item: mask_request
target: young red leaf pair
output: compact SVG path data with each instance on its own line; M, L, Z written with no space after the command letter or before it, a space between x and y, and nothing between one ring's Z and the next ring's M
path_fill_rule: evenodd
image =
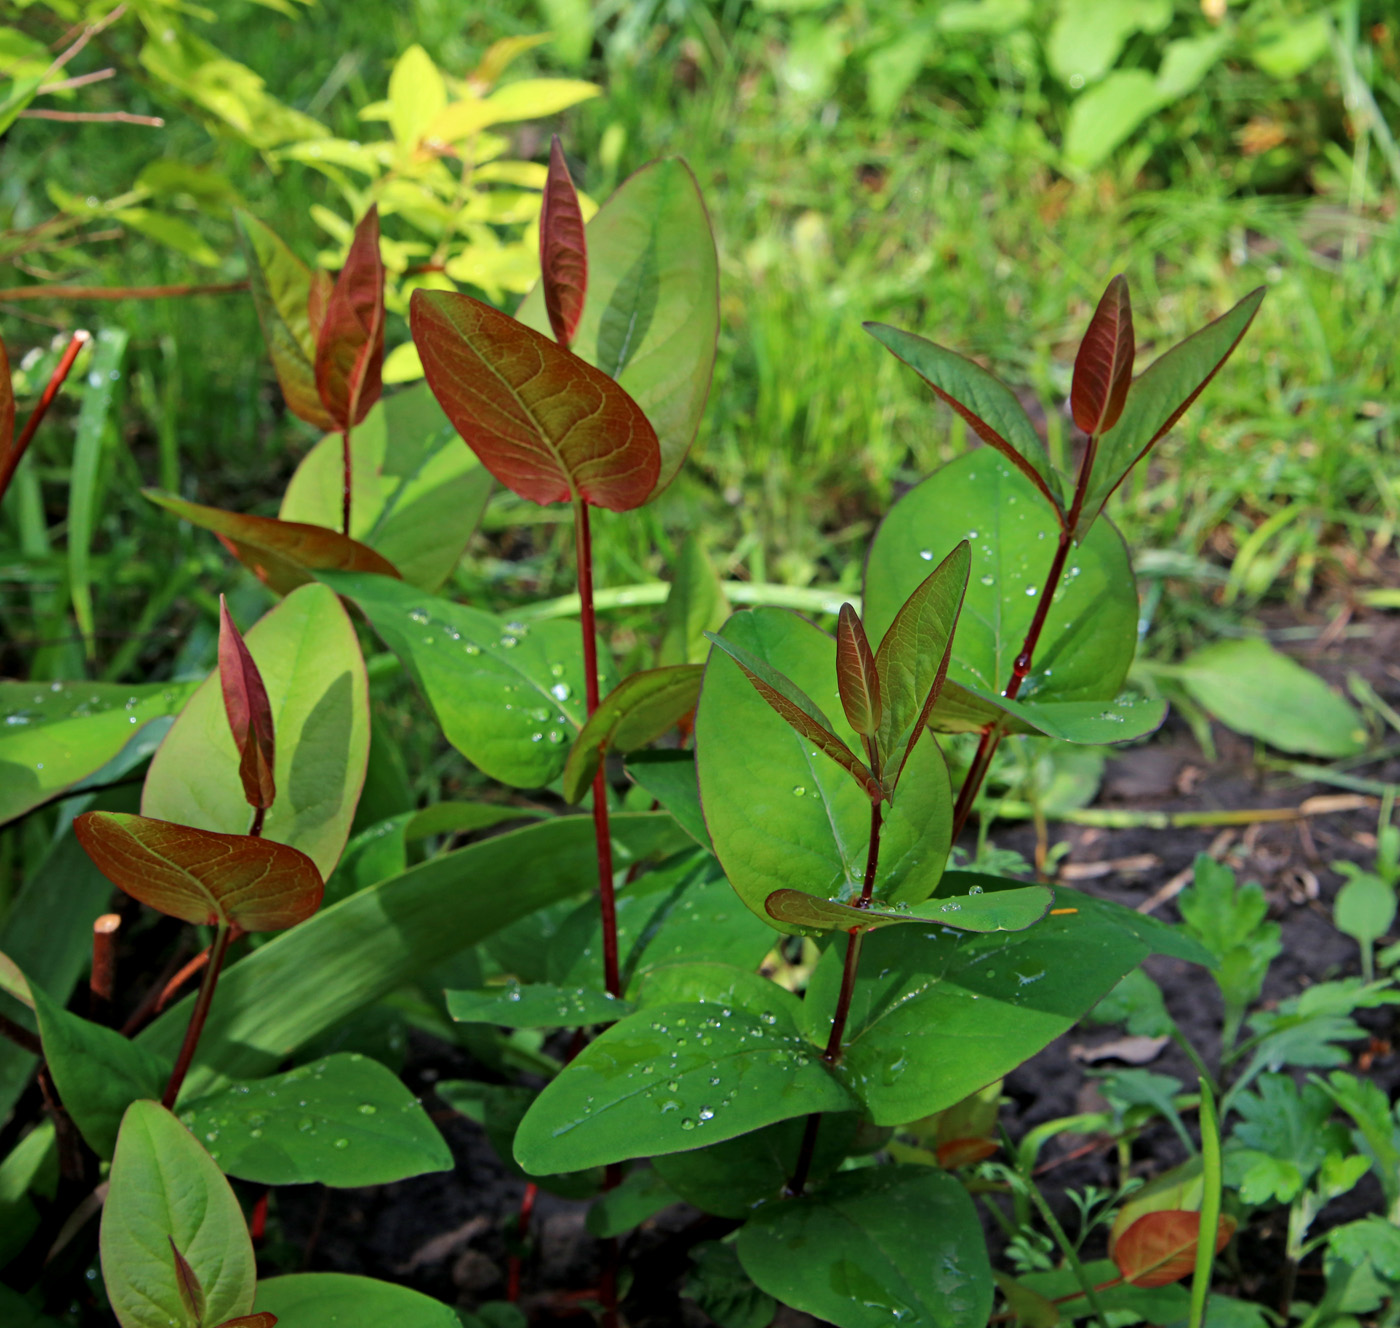
M207 1303L204 1289L195 1271L180 1252L172 1236L168 1238L174 1262L177 1288L184 1308L197 1323L203 1324ZM220 1324L215 1328L274 1328L279 1321L273 1313L264 1311L229 1319Z
M876 652L872 652L862 623L853 605L843 605L837 623L837 688L848 723L861 737L866 759L862 761L834 731L819 707L797 686L758 657L711 632L704 635L734 660L768 703L787 723L850 773L874 803L893 800L899 778L943 686L970 567L970 546L963 540L914 591L896 615Z
M252 807L264 812L271 807L275 798L274 763L275 736L271 707L260 672L229 613L225 599L220 595L219 667L223 699L234 742L240 754L240 775L246 799Z

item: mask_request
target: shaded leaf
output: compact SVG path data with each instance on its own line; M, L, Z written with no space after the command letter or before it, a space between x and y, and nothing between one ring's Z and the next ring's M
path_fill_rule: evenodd
M311 916L320 905L324 885L313 861L298 850L271 840L244 835L219 834L145 817L105 812L87 812L74 821L74 834L101 871L121 889L154 909L193 924L236 924L247 932L285 929Z
M255 808L270 808L275 798L274 764L275 738L271 708L261 675L229 613L224 595L220 595L219 670L225 709L235 745L240 754L239 772L247 802Z
M645 503L656 483L661 459L656 434L639 405L609 377L540 334L470 296L415 290L411 303L412 329L429 385L458 432L497 479L524 498L542 504L579 498L612 511L628 510Z
M563 774L563 794L566 801L574 804L583 798L608 750L633 751L660 737L696 708L704 671L702 665L686 664L637 672L621 682L603 700L574 740Z
M343 267L330 293L316 341L315 378L320 397L336 429L343 430L358 424L380 396L384 341L384 268L381 258L377 207L372 204L357 226Z
M642 1168L630 1172L619 1185L601 1195L590 1208L585 1218L588 1232L601 1240L621 1236L634 1230L654 1214L681 1201L679 1197L653 1168Z
M661 750L633 753L625 764L626 773L637 785L653 796L695 842L710 850L712 846L700 804L694 752Z
M957 930L978 933L1022 931L1040 921L1053 904L1054 892L1050 887L1037 885L956 896L940 895L937 899L895 910L874 906L863 909L834 900L825 900L797 890L778 890L768 896L765 906L771 917L801 929L867 931L900 924L920 924L926 926L931 922Z
M541 284L546 310L555 338L565 349L569 347L582 315L587 287L588 265L584 224L576 191L567 166L559 137L552 137L548 177L543 190L539 224L540 232Z
M264 1279L257 1285L257 1305L273 1312L290 1328L303 1324L311 1328L332 1324L337 1328L462 1328L462 1322L452 1308L410 1288L357 1275L334 1273L303 1273Z
M1146 1213L1125 1230L1116 1243L1112 1256L1124 1280L1132 1285L1148 1288L1165 1286L1193 1273L1200 1230L1201 1213L1166 1209ZM1234 1217L1222 1216L1216 1233L1215 1248L1218 1254L1228 1242L1236 1224Z
M838 619L837 640L837 679L840 698L848 722L857 733L867 738L873 738L879 728L881 717L880 681L875 666L875 660L858 613L852 605L845 603L841 607Z
M277 594L284 595L313 580L314 571L324 569L370 572L398 579L398 570L376 551L327 527L230 512L190 502L150 489L142 492L151 501L191 523L216 534L229 550Z
M1076 357L1071 392L1071 407L1075 424L1086 434L1095 437L1110 430L1121 415L1131 382L1135 347L1129 289L1123 275L1113 278L1095 310Z
M604 991L542 983L521 984L516 980L503 985L473 990L449 990L445 993L448 1014L455 1021L467 1023L484 1023L513 1028L578 1028L610 1023L633 1011L633 1005Z

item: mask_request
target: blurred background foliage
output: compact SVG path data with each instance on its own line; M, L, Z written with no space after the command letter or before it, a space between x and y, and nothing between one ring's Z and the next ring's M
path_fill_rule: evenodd
M0 673L36 677L168 678L209 665L213 598L227 588L252 612L263 595L205 534L178 526L136 494L150 483L223 507L273 515L288 477L315 437L282 410L248 296L236 291L121 300L87 299L83 287L226 286L245 276L230 209L247 206L307 258L338 265L351 220L374 198L385 211L398 310L412 284L456 285L510 308L533 279L534 213L550 131L562 133L579 185L600 202L625 175L658 154L685 155L712 210L721 258L722 320L714 392L691 462L660 504L597 524L603 586L665 578L685 531L698 530L724 577L856 591L866 542L890 499L968 444L963 428L861 330L863 319L894 322L978 357L1018 388L1061 459L1075 445L1064 407L1077 337L1109 277L1128 274L1145 358L1265 282L1271 294L1249 339L1205 399L1111 509L1137 553L1152 651L1167 658L1198 640L1241 631L1241 616L1267 603L1386 601L1400 491L1396 461L1400 28L1391 0L510 0L486 8L439 0L361 6L338 0L95 3L17 0L0 34L0 319L22 403L42 385L69 330L89 326L106 356L43 429L0 517ZM565 592L572 581L566 517L497 495L449 590L497 609ZM610 619L616 649L636 651L650 618L621 612ZM82 39L85 23L99 27L59 71L53 60ZM93 601L86 639L73 609ZM454 114L471 135L442 137ZM408 339L396 317L388 345Z

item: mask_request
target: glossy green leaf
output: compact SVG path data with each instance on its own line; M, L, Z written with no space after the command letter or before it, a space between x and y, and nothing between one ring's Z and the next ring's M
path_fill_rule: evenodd
M206 1322L217 1325L252 1311L256 1276L252 1244L237 1199L217 1166L177 1118L154 1101L136 1101L125 1112L113 1160L100 1231L101 1266L108 1296L122 1328L204 1328L186 1309L179 1292L170 1242L188 1263L204 1292Z
M292 1053L326 1029L519 918L586 889L595 846L590 816L558 818L499 835L442 855L354 895L260 947L224 971L188 1084L190 1094L206 1089L215 1073L237 1079L269 1074ZM620 871L636 859L678 847L685 841L669 816L643 813L614 815L612 824L615 858ZM138 1040L154 1053L173 1056L183 1037L193 997L166 1011Z
M604 991L575 987L567 988L552 984L511 981L503 985L473 990L450 990L446 992L447 1011L452 1019L466 1023L484 1023L513 1028L578 1028L610 1023L633 1011L635 1006Z
M492 477L460 439L424 383L379 400L352 433L352 485L351 537L384 557L407 583L432 592L440 588L456 565L477 526L492 489ZM342 495L342 441L339 434L328 434L301 461L287 486L279 513L281 521L303 523L340 530Z
M767 912L777 920L802 929L822 930L871 931L894 925L936 923L956 930L979 933L1023 931L1040 921L1050 909L1055 894L1050 887L1035 885L986 893L974 886L975 893L951 896L940 894L937 899L899 909L859 908L833 900L824 900L796 890L776 890L766 901Z
M861 1098L876 1124L898 1124L942 1110L1011 1070L1069 1028L1153 950L1205 962L1206 953L1164 925L1102 900L1061 888L1056 907L1078 909L1073 915L1051 916L1024 932L971 937L940 926L892 928L867 936L851 1010L845 1055L837 1072ZM814 974L805 1004L810 1029L828 1028L840 981L843 946L829 948ZM943 888L963 894L964 873L949 873Z
M796 733L768 706L736 664L717 650L708 665L696 723L697 769L705 819L716 850L734 889L755 914L782 930L766 913L765 902L774 889L791 888L823 898L850 898L859 892L865 869L871 820L870 800L847 774ZM876 898L891 903L916 903L931 895L943 871L949 844L951 804L946 767L937 744L927 737L913 748L894 805L886 809ZM797 614L781 609L761 609L734 615L725 626L724 637L781 672L809 696L831 702L833 731L848 745L860 741L838 709L834 640Z
M680 1003L700 1003L743 1008L760 1013L784 1006L800 1022L800 1002L792 993L755 971L717 960L683 960L649 967L641 972L633 985L632 996L643 1007Z
M264 820L264 837L295 847L312 859L324 879L332 870L346 842L365 774L369 746L368 681L354 628L334 592L317 584L298 588L252 627L245 640L267 686L277 735L275 775L279 796ZM217 674L196 691L153 759L144 787L142 815L225 834L246 834L252 820L238 775L238 759L224 710Z
M695 437L711 383L718 327L718 265L708 215L693 175L682 159L672 158L650 163L625 181L587 224L588 292L571 347L574 353L617 379L646 414L655 429L662 452L656 492L672 481ZM541 288L537 285L518 308L516 319L540 332L550 330Z
M864 603L867 631L882 633L912 590L927 576L932 564L965 538L972 552L970 574L945 686L931 715L935 730L975 730L1009 712L1001 703L1057 547L1059 524L1041 505L1031 484L996 456L982 449L958 457L895 503L878 530L867 560ZM1071 555L1018 700L1022 704L1111 700L1119 694L1136 649L1138 608L1136 589L1124 542L1109 523L1100 523ZM1009 722L1013 732L1024 724L1018 711Z
M878 323L865 323L866 330L918 374L933 391L960 416L985 444L997 450L1035 487L1054 510L1061 525L1065 519L1059 479L1033 425L1011 389L972 360L918 336Z
M892 1322L924 1328L983 1328L992 1309L993 1285L985 1240L972 1200L960 1182L948 1173L927 1167L890 1166L863 1169L838 1175L813 1194L763 1207L743 1228L737 1245L741 1262L756 1284L782 1302L842 1328L885 1328Z
M760 1013L701 1004L679 1004L640 1011L617 1023L588 1045L541 1093L522 1122L515 1141L515 1158L529 1171L554 1172L685 1150L733 1137L795 1115L848 1109L853 1102L785 1011Z
M355 601L376 631L405 664L429 700L448 741L487 775L516 787L535 788L550 783L563 771L570 741L586 720L581 638L577 623L555 620L529 624L502 621L491 614L443 599L434 599L406 585L382 577L327 575L326 584Z
M196 1138L205 1141L214 1161L230 1176L266 1185L319 1184L345 1188L384 1184L427 1173L451 1170L452 1154L423 1107L395 1075L377 1061L356 1053L339 1053L270 1078L236 1083L182 1105L179 1115Z
M286 1328L461 1328L461 1321L451 1307L404 1286L355 1275L335 1273L304 1273L265 1279L257 1287L256 1309L274 1312Z
M1367 737L1363 721L1352 705L1306 668L1257 637L1216 642L1193 653L1172 671L1194 700L1232 730L1255 737L1281 750L1328 758L1352 756L1365 749Z
M999 698L997 703L1004 717L1003 724L1009 732L1034 732L1076 744L1103 745L1134 740L1156 731L1165 719L1168 707L1165 701L1125 692L1110 700L1029 702ZM965 712L970 715L977 709L975 705ZM957 720L950 715L947 722L952 725Z
M577 804L585 795L608 750L627 752L646 746L674 727L695 708L704 671L701 665L687 664L641 671L623 680L602 701L595 713L589 717L572 745L564 770L563 793L566 801Z
M214 533L229 550L276 594L284 595L313 580L315 571L326 569L367 572L398 578L399 571L375 550L341 534L339 530L309 524L241 514L193 503L149 489L142 491L148 499L179 517Z
M58 1096L89 1146L103 1159L111 1158L123 1116L133 1100L160 1097L172 1066L118 1033L65 1010L36 985L31 988L47 1065Z
M713 849L700 804L694 752L664 750L633 753L626 761L625 768L629 777L674 816L678 824L702 847Z
M704 664L709 652L709 645L704 633L719 630L729 615L729 608L720 578L696 534L691 531L682 543L665 606L662 638L658 653L658 663L663 666L691 663Z
M62 683L42 684L0 682L0 711L6 718L0 733L0 823L14 819L98 771L139 737L147 725L174 713L185 703L195 686L187 683L128 685L108 683Z
M1228 312L1173 347L1133 381L1120 419L1102 438L1075 536L1082 544L1106 501L1134 466L1184 414L1230 356L1247 331L1265 295L1262 286L1249 294Z

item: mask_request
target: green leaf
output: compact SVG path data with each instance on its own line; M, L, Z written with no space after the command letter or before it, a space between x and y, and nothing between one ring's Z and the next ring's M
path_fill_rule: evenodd
M422 46L413 44L406 49L396 62L389 81L389 121L394 138L401 149L415 149L420 139L447 105L448 95L442 74Z
M541 1092L522 1123L515 1142L516 1159L529 1171L549 1173L686 1150L733 1137L792 1116L848 1109L853 1102L785 1011L763 1013L698 1004L678 1004L640 1011L615 1024L589 1045Z
M112 1157L124 1113L134 1100L161 1097L171 1066L117 1032L70 1013L53 1001L38 984L30 987L33 996L45 1058L59 1098L90 1147L104 1160Z
M801 1022L800 1002L793 994L757 972L715 960L684 961L646 968L635 981L633 995L639 1005L646 1007L679 1003L705 1003L744 1008L756 1012L771 1011L777 1006L786 1006L796 1021Z
M205 1322L218 1325L252 1310L256 1276L252 1246L240 1206L223 1174L175 1116L153 1101L136 1101L128 1109L121 1126L102 1215L100 1242L102 1270L108 1296L122 1328L203 1328L188 1312L179 1291L171 1242L188 1263L203 1289L206 1303Z
M277 738L275 776L278 798L264 820L264 837L296 848L311 858L324 878L329 875L346 843L365 774L369 743L368 683L355 629L336 596L326 587L311 584L293 592L252 627L245 638L269 694ZM216 671L193 695L152 761L142 800L142 815L225 834L247 834L251 819L238 772L238 761Z
M727 1242L706 1241L691 1249L691 1268L682 1284L682 1296L691 1300L720 1328L771 1328L777 1308L773 1299L755 1287L741 1265L733 1245Z
M1046 62L1059 81L1069 87L1080 87L1097 81L1112 68L1128 38L1141 31L1155 36L1167 27L1172 17L1172 0L1089 0L1060 0L1055 21L1050 31L1046 45Z
M661 467L654 493L671 483L694 439L710 388L718 326L718 269L709 218L692 173L681 159L671 158L651 163L626 180L590 221L585 230L588 252L588 292L571 348L580 357L613 376L645 412L656 431L661 450ZM518 309L516 319L541 332L550 331L541 289L537 284Z
M7 822L54 797L99 770L131 744L138 744L147 726L179 710L194 689L194 684L180 683L132 685L82 682L41 684L0 681L0 711L7 719L0 733L0 823Z
M560 817L494 837L438 857L355 894L253 951L224 972L188 1083L189 1093L207 1090L214 1074L246 1079L268 1073L313 1037L519 918L580 892L595 851L591 816ZM612 817L612 832L619 870L638 859L679 846L681 835L668 815L624 814ZM161 1015L137 1040L155 1053L174 1056L189 1020L191 997Z
M971 937L942 927L897 927L868 935L850 1011L846 1052L837 1072L862 1100L875 1124L893 1125L927 1116L950 1106L1014 1068L1072 1026L1150 952L1168 947L1184 957L1206 958L1198 948L1181 949L1171 930L1122 907L1062 888L1056 905L1078 912L1048 917L1026 932ZM810 1031L828 1028L841 981L842 946L829 947L813 974L804 1008ZM962 873L949 873L941 889L959 891Z
M365 1277L338 1273L309 1273L283 1276L262 1280L257 1287L256 1309L274 1313L289 1328L461 1328L461 1322L452 1308L409 1288Z
M631 1171L618 1186L600 1196L589 1209L586 1219L587 1230L596 1238L605 1239L624 1235L661 1210L677 1203L681 1200L656 1170L648 1168Z
M888 1166L842 1173L815 1194L763 1207L744 1227L737 1242L740 1261L757 1284L783 1303L844 1328L884 1328L893 1321L922 1328L979 1328L987 1322L993 1299L993 1283L983 1233L970 1197L954 1176L928 1167Z
M578 1028L610 1023L633 1011L635 1006L604 991L540 983L522 984L513 980L503 985L475 990L450 990L446 992L447 1011L453 1020L466 1023L483 1023L512 1028Z
M1049 910L1055 896L1050 886L1034 885L985 893L977 886L973 894L940 897L915 906L891 910L876 907L861 909L833 900L823 900L792 889L776 891L767 898L766 907L771 917L799 928L822 930L870 931L893 925L937 923L942 926L969 932L1023 931L1041 920Z
M824 898L849 899L860 892L870 833L870 801L862 789L775 714L731 658L716 650L708 667L696 723L697 765L705 817L715 848L735 890L753 912L775 927L764 905L774 889L789 888ZM897 800L886 812L876 897L887 903L916 903L930 896L942 873L950 840L951 804L946 767L937 743L927 738L913 747ZM832 730L848 747L860 741L840 712L836 688L836 641L799 615L779 608L735 614L725 626L723 638L787 677L810 697L829 699L833 706Z
M1165 719L1168 707L1165 701L1123 692L1112 700L1027 702L999 697L995 702L1006 717L1005 727L1011 732L1036 732L1062 741L1094 746L1131 741L1156 731ZM980 697L967 713L980 712ZM950 714L957 707L949 706Z
M1194 652L1172 671L1194 700L1232 730L1263 740L1278 749L1336 759L1360 753L1366 746L1365 726L1355 709L1314 674L1260 638L1219 641Z
M1097 1298L1106 1313L1123 1315L1123 1320L1158 1325L1185 1323L1189 1307L1189 1292L1183 1284L1174 1284L1157 1288L1114 1285L1098 1291ZM1093 1318L1095 1311L1080 1291L1080 1285L1073 1270L1067 1266L1051 1272L1023 1274L1020 1279L1023 1285L1043 1297L1054 1300L1065 1320L1074 1321ZM1115 1281L1121 1276L1117 1266L1110 1258L1085 1262L1084 1271L1092 1287ZM1209 1323L1215 1328L1214 1305L1219 1298L1212 1297Z
M1363 944L1371 943L1387 934L1396 919L1397 903L1394 887L1375 874L1355 869L1348 873L1350 879L1339 890L1334 903L1334 925L1345 934ZM1341 863L1337 866L1355 866Z
M182 1107L179 1115L196 1138L206 1141L212 1157L228 1175L266 1185L319 1184L345 1188L385 1184L426 1173L452 1170L452 1154L420 1103L390 1070L374 1060L356 1053L340 1053L267 1079L234 1083L217 1092L197 1098Z
M1004 716L1011 732L1035 727L1002 698L1044 587L1059 537L1059 523L1042 507L1031 484L995 455L975 450L956 459L900 499L887 514L872 544L866 568L864 610L868 631L883 633L911 592L927 577L931 566L964 538L971 542L972 564L946 684L932 713L932 727L944 731L974 730ZM1102 522L1070 556L1017 702L1020 706L1062 702L1106 702L1119 694L1136 650L1138 600L1126 549L1116 530Z
M1085 172L1097 167L1151 115L1163 105L1164 97L1153 74L1141 69L1115 69L1100 81L1076 97L1070 107L1063 139L1063 157L1069 166Z
M1060 492L1060 482L1032 423L1011 389L972 360L918 336L878 323L865 323L866 330L918 374L933 391L960 416L984 443L1000 452L1044 497L1063 525L1064 510Z
M1232 353L1248 329L1265 295L1262 286L1249 294L1225 314L1170 349L1133 381L1119 421L1101 439L1075 538L1084 545L1090 529L1106 501L1135 465L1182 416ZM1128 79L1142 71L1118 71L1101 85L1076 101L1070 117L1072 125L1080 106L1115 80Z
M458 436L425 383L377 401L352 434L352 538L381 554L409 584L430 592L439 589L455 567L484 510L492 488L491 476ZM301 461L287 486L279 513L280 520L340 529L342 506L342 438L337 432L325 436Z
M564 769L569 741L585 721L581 639L578 623L554 620L528 624L502 621L490 614L443 599L436 599L389 578L327 573L326 584L355 601L380 636L403 661L427 697L448 741L487 775L518 788L541 787L553 781Z
M45 1315L29 1300L6 1287L0 1285L0 1316L8 1328L61 1328L57 1321ZM3 103L0 103L0 131L4 131Z
M577 803L585 796L608 750L628 752L644 747L670 730L696 707L704 670L700 664L686 664L641 671L623 680L603 700L576 737L564 769L563 792L566 802Z
M701 808L693 752L664 750L633 753L624 764L628 776L667 810L694 841L707 849L713 849Z
M721 629L730 612L720 578L696 534L692 532L686 536L679 553L664 611L663 635L658 654L658 663L663 666L682 664L703 664L710 652L704 633Z

